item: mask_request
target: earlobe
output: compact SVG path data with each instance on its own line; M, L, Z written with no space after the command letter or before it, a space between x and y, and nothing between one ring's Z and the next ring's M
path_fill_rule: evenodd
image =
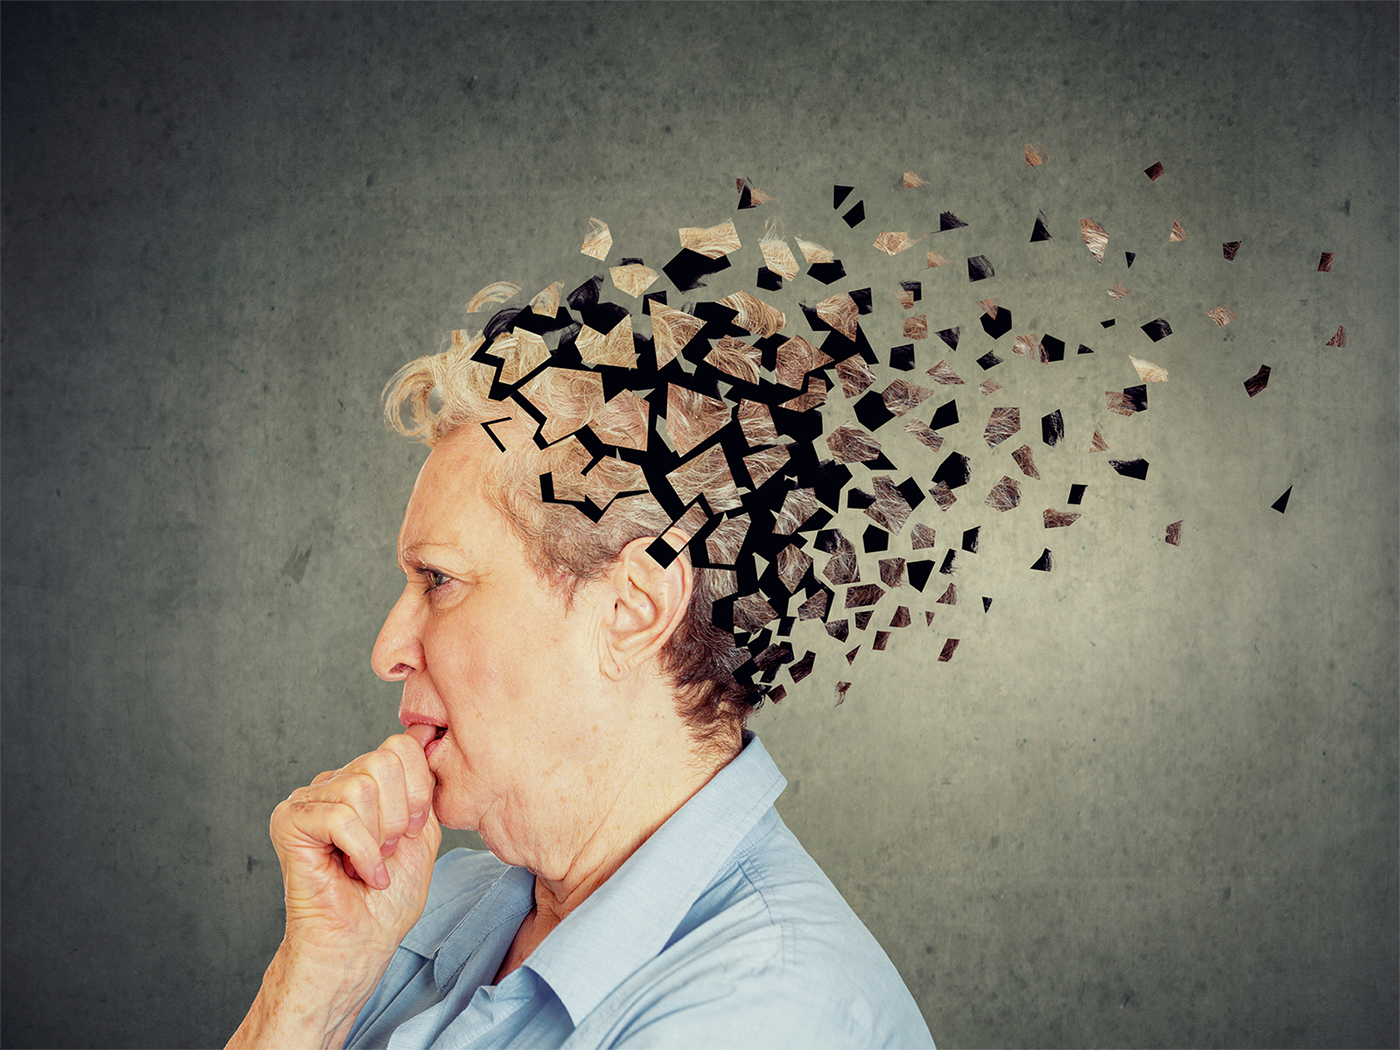
M663 537L672 548L682 552L667 566L661 566L647 551L655 537L638 538L623 548L614 567L613 579L615 591L612 614L604 633L604 669L610 678L622 679L644 665L660 652L680 624L688 608L693 587L693 569L683 551L685 537L673 530Z

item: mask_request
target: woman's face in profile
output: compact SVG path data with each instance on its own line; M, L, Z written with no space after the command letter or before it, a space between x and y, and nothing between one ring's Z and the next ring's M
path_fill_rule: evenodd
M406 512L399 540L400 561L408 582L384 624L371 656L374 669L383 679L403 681L400 721L438 725L440 737L427 746L427 759L438 781L434 806L444 826L477 830L492 850L511 862L527 863L538 837L558 834L580 798L605 792L611 757L606 749L617 714L588 708L586 699L598 690L569 688L599 674L597 585L579 587L569 610L560 595L547 587L526 560L523 545L505 517L481 495L485 456L502 454L472 427L439 441L421 470Z

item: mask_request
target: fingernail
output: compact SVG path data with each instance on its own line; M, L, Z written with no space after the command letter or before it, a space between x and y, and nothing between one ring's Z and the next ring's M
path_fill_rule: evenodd
M410 815L410 819L406 834L411 837L417 836L426 824L427 816L426 811L418 811Z
M375 883L376 887L382 890L387 888L390 884L390 878L385 864L381 862L378 866L375 872Z
M384 842L381 846L381 856L387 857L392 855L396 847L399 837L394 837Z

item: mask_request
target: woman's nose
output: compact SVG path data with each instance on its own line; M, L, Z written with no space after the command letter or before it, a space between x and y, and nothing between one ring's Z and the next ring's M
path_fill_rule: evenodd
M412 588L407 586L387 616L372 651L371 662L374 672L382 679L388 681L402 681L410 672L423 668L423 649L417 626L417 619Z

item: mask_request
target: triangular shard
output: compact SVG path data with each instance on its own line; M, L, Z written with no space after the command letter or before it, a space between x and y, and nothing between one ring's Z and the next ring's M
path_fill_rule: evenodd
M1032 167L1044 164L1048 158L1048 155L1040 141L1035 143L1029 143L1025 145L1025 157L1027 165Z
M735 179L740 195L738 209L746 209L772 202L776 199L763 191L747 179Z
M1077 352L1078 355L1089 354L1094 353L1093 349L1084 344L1079 344Z
M1330 272L1335 257L1335 253L1329 252L1322 252L1320 258L1319 263L1317 268L1319 272Z
M676 309L653 303L651 310L651 317L657 367L662 368L677 356L680 352L704 326L704 322L700 319Z
M983 596L985 597L982 598L984 609L984 613L988 612L991 606L993 598Z
M940 232L945 232L949 230L961 228L966 228L967 224L958 218L955 214L950 211L946 211L940 214L940 224L939 228Z
M947 662L951 660L959 644L959 639L954 638L946 639L938 658L938 662Z
M963 532L960 546L963 551L971 553L977 553L979 544L980 530L980 526L976 526Z
M1032 243L1050 240L1052 237L1046 225L1043 210L1036 219L1030 239Z
M618 290L634 298L640 298L660 276L657 272L643 265L632 264L610 268L610 275L614 285Z
M925 268L934 268L951 264L952 260L948 258L938 251L930 251L926 252L926 264Z
M985 396L989 396L993 393L1003 388L995 379L986 379L978 385L979 391Z
M1038 559L1030 568L1037 571L1049 572L1053 570L1053 558L1050 550L1046 548Z
M901 628L909 626L912 622L910 611L907 606L899 606L891 620L890 625L891 628Z
M951 582L941 597L937 600L936 604L956 605L957 601L956 586Z
M529 306L533 313L543 316L556 317L558 312L563 284L556 281L538 293L531 300Z
M1345 348L1347 344L1346 330L1344 326L1339 326L1338 330L1330 340L1324 345L1332 347Z
M1171 243L1183 241L1187 239L1187 235L1179 221L1174 221L1172 227L1169 237L1169 242Z
M853 190L853 186L835 185L833 188L833 209L839 208L844 201Z
M830 250L815 242L807 241L799 237L794 237L796 242L806 261L809 265L818 263L831 264L835 262L835 256Z
M1223 256L1226 261L1234 261L1243 241L1235 241L1233 242L1226 242L1222 244L1222 248Z
M930 184L928 180L922 178L913 171L907 171L903 173L902 184L903 188L910 189L925 186Z
M816 303L815 309L817 316L825 323L852 341L857 339L858 308L854 300L849 294L841 293Z
M1130 360L1140 379L1144 382L1168 382L1168 371L1157 365L1130 355Z
M935 611L931 610L925 610L926 626L931 626L935 617Z
M1281 514L1285 513L1291 492L1292 485L1270 506Z
M1085 217L1081 222L1081 236L1085 244L1098 262L1102 263L1109 235L1106 230L1091 219Z
M1096 428L1093 437L1089 451L1092 453L1107 451L1109 447L1102 435L1099 429Z
M1130 252L1125 252L1126 265L1130 270L1135 260L1136 253Z
M844 701L851 684L850 682L837 682L835 688L836 698L836 706L840 706Z
M935 383L946 385L964 385L964 382L945 361L940 361L937 365L927 370L926 374L930 376Z
M1167 525L1166 530L1165 541L1169 544L1175 546L1180 546L1180 534L1183 521L1179 520Z
M843 619L827 623L825 628L828 634L839 641L844 642L849 638L849 624L847 620Z
M952 328L938 331L937 335L952 349L956 351L960 334L960 326Z
M861 647L859 645L845 653L848 664L852 664Z
M1119 300L1130 294L1130 290L1128 289L1120 282L1109 289L1107 293L1112 300Z

